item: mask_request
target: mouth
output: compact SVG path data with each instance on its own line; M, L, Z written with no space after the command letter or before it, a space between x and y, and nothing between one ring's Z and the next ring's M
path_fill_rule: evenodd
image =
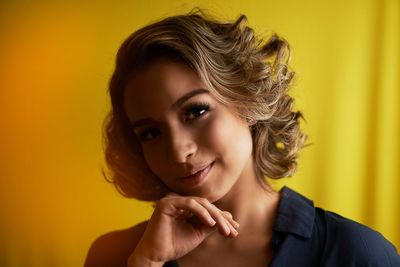
M213 166L214 162L212 162L203 168L192 174L184 177L179 178L177 179L186 185L193 187L200 185L201 183L205 181L209 173Z

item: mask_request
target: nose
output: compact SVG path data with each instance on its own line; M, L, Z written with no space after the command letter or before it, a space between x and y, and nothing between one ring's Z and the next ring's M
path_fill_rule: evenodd
M194 156L197 150L197 146L192 133L182 127L178 127L180 128L170 129L166 146L167 156L168 160L174 163L186 163L190 158Z

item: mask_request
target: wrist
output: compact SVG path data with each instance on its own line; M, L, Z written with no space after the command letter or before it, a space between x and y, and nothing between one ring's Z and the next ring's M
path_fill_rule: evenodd
M128 260L128 267L162 267L164 263L165 262L157 262L150 259L141 255L135 251L131 255Z

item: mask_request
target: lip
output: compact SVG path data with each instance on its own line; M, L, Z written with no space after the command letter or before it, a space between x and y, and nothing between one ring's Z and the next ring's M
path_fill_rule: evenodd
M200 185L202 182L206 180L208 174L212 168L214 163L213 161L212 163L211 163L190 175L183 177L177 179L186 185L187 185L192 187Z

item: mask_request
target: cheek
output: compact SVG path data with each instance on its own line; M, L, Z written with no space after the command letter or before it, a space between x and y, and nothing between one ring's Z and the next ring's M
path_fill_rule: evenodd
M143 155L148 166L152 172L158 176L162 173L163 165L162 166L163 161L160 156L164 154L157 148L161 147L156 144L152 145L146 145L142 147Z
M242 161L247 159L252 152L252 139L250 131L247 125L244 124L236 118L231 116L224 116L224 119L218 119L213 122L208 129L206 134L204 134L208 147L213 149L216 156L221 158L221 160L227 164L238 164Z

